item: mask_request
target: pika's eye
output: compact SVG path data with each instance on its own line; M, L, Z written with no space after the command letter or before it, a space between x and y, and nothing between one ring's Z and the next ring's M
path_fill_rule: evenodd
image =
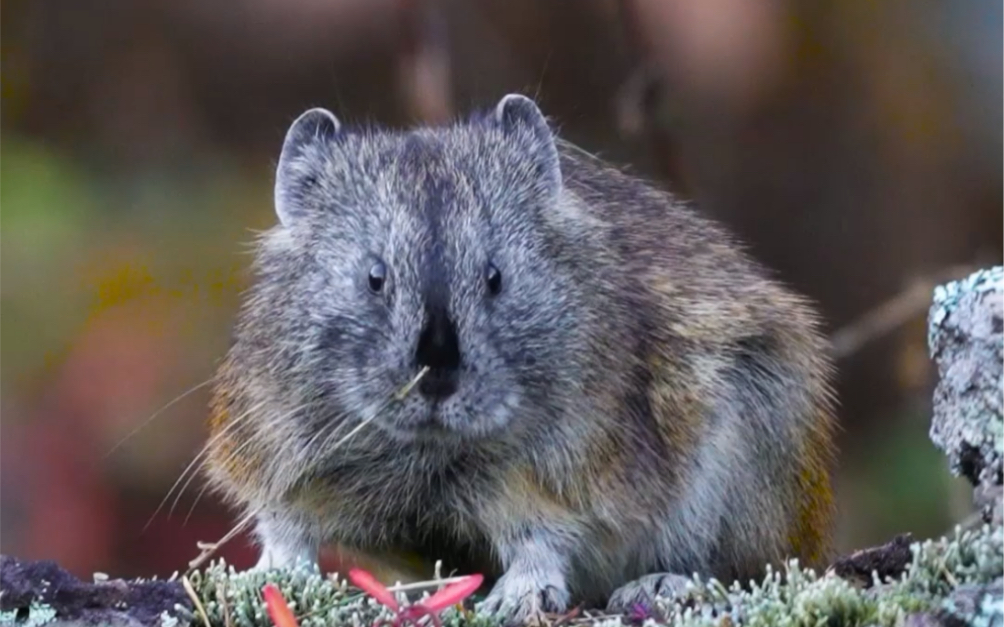
M492 295L496 295L501 291L502 285L502 276L500 271L493 265L489 263L486 268L485 277L489 291Z
M371 268L369 272L368 281L370 290L375 293L380 293L383 289L386 279L386 267L384 263L378 260Z

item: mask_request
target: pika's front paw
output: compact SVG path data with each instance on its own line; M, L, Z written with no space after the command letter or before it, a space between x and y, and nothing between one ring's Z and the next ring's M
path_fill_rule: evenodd
M556 579L538 579L531 576L508 573L499 580L486 599L478 605L477 610L502 617L505 625L511 627L543 623L543 615L547 613L557 613L566 611L569 601L569 594L563 581Z
M643 576L615 590L609 600L607 608L609 612L620 613L628 612L638 603L649 603L657 597L671 599L683 597L687 591L687 585L691 582L690 578L670 573L657 573Z

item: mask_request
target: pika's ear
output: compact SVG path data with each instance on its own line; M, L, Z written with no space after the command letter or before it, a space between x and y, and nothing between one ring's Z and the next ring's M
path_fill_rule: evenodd
M539 173L547 184L549 192L556 193L561 187L561 176L558 153L553 133L543 113L533 100L521 94L508 94L501 99L494 109L494 120L506 135L515 138L533 156Z
M305 185L309 185L316 179L309 170L320 162L304 154L311 148L328 142L336 138L341 130L341 124L331 112L323 108L312 108L301 114L291 125L286 134L277 167L274 195L275 209L280 221L284 226L288 226L302 215L304 211L302 200Z

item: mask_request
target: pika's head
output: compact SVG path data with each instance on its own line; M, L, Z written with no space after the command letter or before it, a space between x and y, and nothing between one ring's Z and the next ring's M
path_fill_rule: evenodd
M577 314L581 288L560 261L569 238L555 235L554 224L561 222L562 180L555 140L538 106L525 96L509 95L488 113L447 127L397 131L347 128L326 109L310 109L294 121L286 136L277 168L275 204L279 222L263 239L257 263L258 280L247 301L236 341L254 337L259 368L280 383L290 406L314 403L313 420L373 419L391 437L401 441L491 437L517 421L547 420L548 406L576 382L575 355L583 350ZM428 372L403 400L393 397L424 369Z

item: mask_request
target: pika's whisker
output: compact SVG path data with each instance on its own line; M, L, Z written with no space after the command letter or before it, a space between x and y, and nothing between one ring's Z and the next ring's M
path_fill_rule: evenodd
M260 440L264 440L268 434L263 431L257 431L229 453L222 463L225 466L231 463L233 460L238 459L241 453L253 444L257 444ZM195 508L210 486L207 482L201 489L190 507L182 524L186 525L193 513ZM199 474L204 467L208 464L209 458L205 456L199 464L199 466L194 472L190 474L188 482L181 489L179 493L178 498L187 488L192 479ZM306 403L284 414L284 417L309 406L313 403ZM170 511L172 513L177 504L177 498ZM308 445L317 439L315 435L308 444Z
M203 485L189 509L184 520L183 519L182 526L187 526L187 525L197 505L206 492L209 488L211 484L207 483Z
M171 497L172 494L178 487L195 465L203 458L213 445L226 435L233 428L240 423L247 417L264 405L264 401L252 407L232 421L223 428L208 441L203 446L200 451L185 468L173 484L143 528L142 532L146 531Z
M121 439L104 455L104 459L108 458L126 442L132 438L159 416L176 404L197 391L212 383L213 379L211 378L196 385L181 393L152 414Z
M350 439L371 422L378 416L378 413L374 413L371 417L367 418L360 423L347 434L333 445L331 449L336 449Z
M254 434L229 453L223 463L223 465L227 465L239 457L239 454L253 444L264 438L264 432L259 431ZM207 481L200 490L194 501L190 507L182 524L186 525L199 501L205 493L211 486ZM208 463L209 457L204 457L199 464L198 468L190 474L188 482L181 489L178 496L179 500L181 495L187 488L194 477L198 476ZM168 512L172 514L177 504L177 499Z
M198 466L194 471L190 473L185 483L179 491L171 507L168 511L169 516L173 513L179 502L181 497L195 477L199 475L208 462L209 456L204 456L201 460L193 460L193 462L198 461ZM262 432L257 432L253 434L227 455L224 465L231 463L237 457L240 452L244 450L251 444L262 438ZM200 492L190 508L183 525L186 524L201 496L209 486L208 482Z
M197 470L196 472L190 472L188 478L177 494L169 511L169 515L173 513L177 506L183 494L194 479L198 474ZM291 409L279 418L280 422L295 413L311 406L314 402L308 402L295 407ZM206 463L206 454L210 451L211 442L210 441L188 467L190 467L202 458L199 468ZM242 448L257 437L261 437L264 432L257 432L238 448ZM254 408L240 417L242 419L258 408ZM227 430L226 429L220 432L222 433Z
M305 444L304 449L309 452L317 442L323 440L326 442L331 438L335 436L349 424L345 420L345 415L343 414L332 420L328 427L320 430ZM321 446L318 451L318 456L322 453L325 447Z

